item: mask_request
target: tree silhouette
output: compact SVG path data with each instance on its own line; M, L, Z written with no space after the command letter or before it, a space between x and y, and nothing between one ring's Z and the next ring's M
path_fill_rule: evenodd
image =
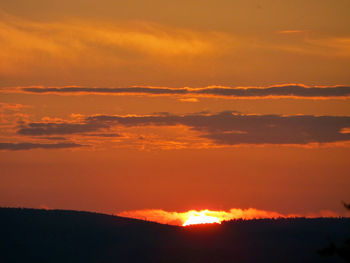
M347 239L343 241L341 246L337 246L332 242L326 247L322 249L318 250L318 253L323 256L327 257L332 256L337 256L342 259L346 262L350 263L350 238L347 238ZM348 210L350 210L350 204L348 203L342 202L343 206Z

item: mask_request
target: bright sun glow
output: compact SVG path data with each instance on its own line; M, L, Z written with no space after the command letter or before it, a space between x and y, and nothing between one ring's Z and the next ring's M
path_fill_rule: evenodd
M228 211L212 210L193 210L181 212L170 212L162 210L156 209L145 210L127 211L116 214L125 217L136 218L138 219L152 221L164 224L177 225L185 226L197 224L215 223L219 223L226 221L240 219L248 220L252 219L275 218L300 217L302 215L294 214L282 214L277 212L271 211L260 210L253 208L244 209L236 208L232 208Z
M202 224L219 223L220 225L220 219L216 217L205 215L209 212L208 210L204 210L204 211L197 212L195 211L191 211L189 216L187 220L183 223L183 226L186 226L198 224Z

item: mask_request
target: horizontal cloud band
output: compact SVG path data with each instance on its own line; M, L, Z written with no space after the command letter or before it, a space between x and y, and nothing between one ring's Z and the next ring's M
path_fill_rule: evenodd
M20 127L17 133L21 135L37 136L60 135L76 134L88 132L102 131L110 128L114 126L135 127L142 126L170 126L183 125L188 127L193 130L198 132L200 137L209 139L219 145L260 144L299 144L303 145L311 143L328 143L346 141L350 141L350 133L346 131L350 128L350 117L344 116L323 116L303 115L291 116L269 115L243 115L232 112L223 112L216 114L168 115L132 116L100 115L88 117L81 123L71 123L67 122L59 123L30 123Z
M78 87L27 87L20 89L25 92L42 94L46 93L67 94L71 93L76 94L80 93L89 94L131 94L166 95L184 95L201 96L205 95L210 96L219 96L243 98L258 97L298 97L307 98L320 97L324 98L339 97L350 97L350 87L346 86L336 86L320 87L316 86L310 87L299 84L287 84L261 88L255 87L230 87L212 86L204 88L199 88L195 89L191 88L178 88L156 87L140 87L118 88L100 88Z
M51 144L31 143L0 143L0 150L10 150L14 151L21 150L42 149L58 149L73 148L82 147L83 145L72 143L59 143Z

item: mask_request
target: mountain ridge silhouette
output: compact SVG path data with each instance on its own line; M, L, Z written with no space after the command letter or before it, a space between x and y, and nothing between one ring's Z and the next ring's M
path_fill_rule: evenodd
M335 258L323 258L315 252L330 240L335 243L339 242L350 234L350 218L320 218L310 219L302 218L239 220L228 221L218 225L199 225L187 227L168 225L147 221L91 212L67 210L53 210L18 208L0 208L0 262L82 262L86 263L109 262L199 262L203 263L210 262L260 262L340 262Z

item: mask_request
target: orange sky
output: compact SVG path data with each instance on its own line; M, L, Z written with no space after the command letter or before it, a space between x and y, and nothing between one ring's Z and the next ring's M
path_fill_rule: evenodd
M217 211L252 208L284 215L322 215L324 210L342 214L341 200L349 201L350 111L350 38L349 1L312 0L304 1L225 1L155 1L151 6L147 0L127 1L95 0L79 1L3 0L0 4L0 206L46 207L118 213L129 211L159 210L167 212L210 209Z

